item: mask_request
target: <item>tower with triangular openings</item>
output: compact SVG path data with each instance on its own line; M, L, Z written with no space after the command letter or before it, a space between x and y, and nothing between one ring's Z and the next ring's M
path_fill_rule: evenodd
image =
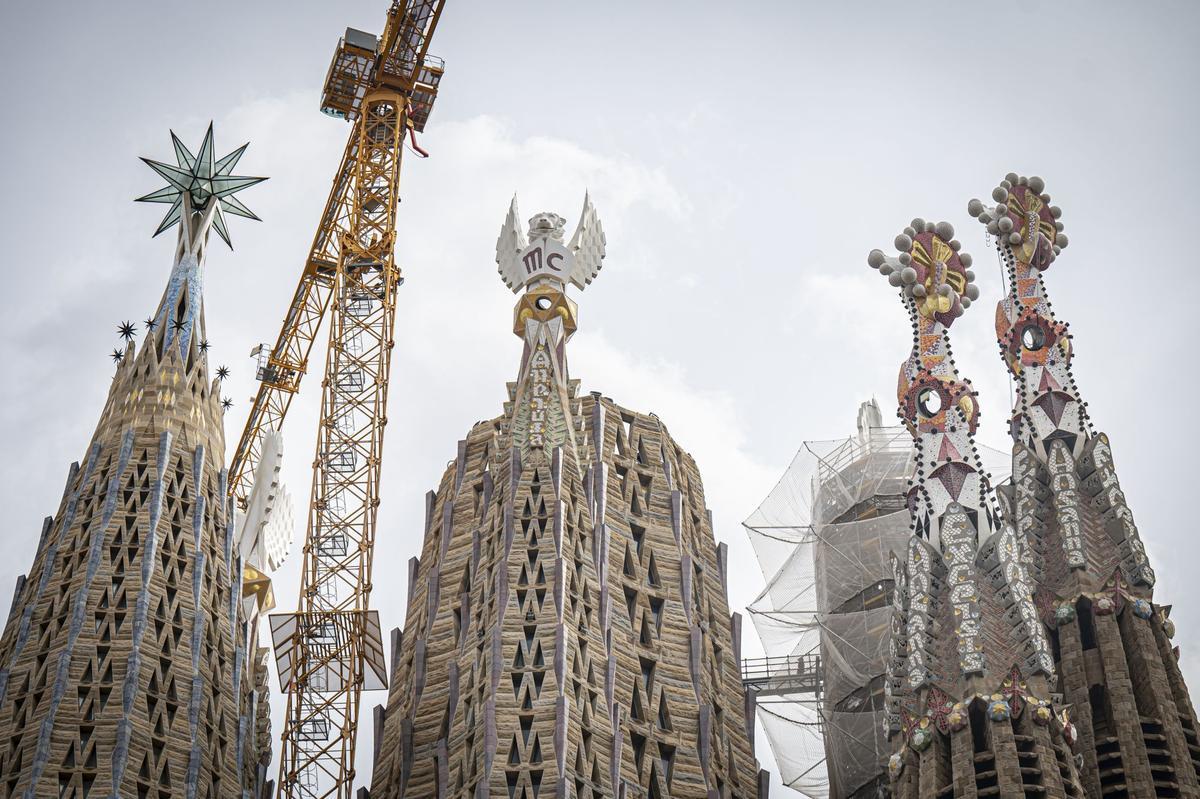
M267 741L259 737L261 704L254 688L266 679L243 607L242 572L224 471L223 409L218 380L210 378L202 292L205 255L212 229L228 242L223 213L254 217L232 194L263 179L231 175L244 147L221 159L215 158L211 127L195 156L175 138L176 166L149 162L171 185L142 199L170 205L159 231L179 225L174 262L159 307L148 320L144 345L115 352L116 371L93 437L81 462L71 465L59 510L45 519L29 576L19 581L0 645L0 796L111 799L117 797L211 799L263 796Z
M423 552L410 563L407 621L392 637L393 676L387 705L376 710L376 752L371 797L549 798L762 797L768 786L752 751L753 715L739 680L741 617L728 611L726 547L716 544L697 466L656 416L633 412L598 394L579 396L579 381L568 377L565 345L577 327L577 304L565 294L568 283L582 289L596 277L605 251L604 233L589 200L571 241L564 243L563 218L546 212L532 218L527 236L520 228L515 200L498 242L497 258L505 284L520 292L512 330L524 343L517 381L510 383L502 416L472 427L427 503Z

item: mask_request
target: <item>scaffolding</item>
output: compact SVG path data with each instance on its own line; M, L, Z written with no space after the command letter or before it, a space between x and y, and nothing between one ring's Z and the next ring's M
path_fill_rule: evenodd
M884 426L875 400L860 406L857 435L839 440L805 442L784 475L745 524L767 585L748 610L768 657L743 664L744 684L758 696L758 713L785 786L813 799L858 799L875 796L886 784L886 760L890 753L884 727L884 690L890 630L892 588L891 553L902 555L910 533L910 516L905 499L913 471L911 434L903 426ZM1006 474L1008 454L980 447L987 466Z

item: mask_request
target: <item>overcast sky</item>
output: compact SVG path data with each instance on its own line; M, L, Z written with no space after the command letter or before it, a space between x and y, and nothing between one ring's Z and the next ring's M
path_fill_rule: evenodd
M442 93L421 143L433 157L405 163L398 252L407 279L400 296L373 601L386 629L403 624L406 562L420 547L423 500L473 421L497 416L518 364L520 341L510 333L512 297L495 274L494 241L514 190L524 215L552 209L574 222L587 187L609 233L607 266L580 300L580 329L568 350L573 377L634 409L656 412L699 463L720 539L730 545L732 605L742 608L761 590L761 576L739 523L766 495L803 440L851 434L859 401L877 395L889 418L911 331L893 289L864 263L868 250L889 244L912 216L950 220L976 261L982 298L952 330L959 368L981 391L984 442L1003 448L1010 389L994 341L993 308L1001 293L999 267L964 208L1010 171L1044 175L1072 243L1046 276L1055 309L1076 334L1075 375L1098 427L1112 438L1118 472L1159 576L1157 600L1173 604L1190 683L1200 685L1200 639L1191 408L1197 391L1194 236L1199 9L1195 3L960 2L578 2L450 0L431 50L448 60ZM174 233L150 240L164 207L130 202L160 184L136 156L170 159L169 127L195 146L212 118L220 154L251 140L238 172L272 178L240 195L265 222L231 221L235 252L212 248L205 296L213 362L232 367L227 439L236 441L253 390L250 346L276 337L349 128L318 113L318 94L336 41L345 26L380 30L386 0L213 2L5 3L0 13L3 124L0 128L0 228L8 262L0 298L1 586L30 568L42 517L55 512L70 461L81 459L107 391L117 324L152 312L170 266ZM288 480L300 506L306 505L320 377L310 377L285 430ZM282 610L294 605L297 557L276 578ZM369 728L358 773L369 775ZM745 651L759 649L748 624Z

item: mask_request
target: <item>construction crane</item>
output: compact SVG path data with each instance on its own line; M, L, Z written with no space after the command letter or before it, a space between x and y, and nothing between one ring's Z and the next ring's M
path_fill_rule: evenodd
M369 605L397 289L402 279L394 258L400 167L406 136L418 153L415 135L427 122L443 71L443 63L426 52L445 0L393 0L381 37L349 28L338 44L324 86L321 110L353 126L308 258L274 347L260 355L257 395L230 466L230 494L245 508L267 431L279 431L307 368L311 350L323 321L329 316L328 345L297 612L270 616L270 623L281 687L288 694L277 795L291 799L350 798L353 787L356 737L361 691L387 687L379 615Z

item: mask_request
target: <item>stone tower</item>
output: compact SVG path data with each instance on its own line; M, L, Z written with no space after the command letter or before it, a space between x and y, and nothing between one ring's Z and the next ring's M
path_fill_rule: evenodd
M582 290L599 272L606 242L590 201L570 242L563 244L563 218L545 212L532 218L527 239L519 226L515 199L497 245L501 276L514 291L525 289L515 308L514 331L524 342L519 372L500 417L473 426L428 502L422 557L410 562L407 625L393 635L393 679L386 708L376 710L376 756L371 796L380 799L403 797L581 797L765 797L768 785L752 754L752 708L747 705L739 674L740 617L728 613L726 547L715 543L697 467L656 417L628 410L597 394L580 398L577 381L568 378L565 344L576 329L577 305L565 295L567 282Z
M1008 495L1020 536L1029 546L1030 570L1043 620L1047 622L1062 694L1078 726L1082 781L1090 797L1197 796L1200 764L1197 718L1170 642L1174 627L1167 617L1171 608L1153 603L1154 575L1118 481L1107 436L1094 430L1071 373L1072 341L1065 323L1054 318L1043 276L1067 242L1059 208L1051 205L1042 179L1009 174L992 193L994 208L973 199L968 210L989 228L1007 270L1008 295L999 303L996 316L998 342L1017 389L1010 429L1014 440L1013 485Z
M213 228L228 242L223 212L254 216L231 194L260 180L230 174L245 147L220 160L214 157L211 126L196 156L174 138L177 166L147 161L171 185L142 199L171 205L158 231L180 224L173 269L142 348L115 352L116 374L83 462L71 465L59 511L45 519L30 574L19 582L0 646L0 796L27 799L46 796L104 799L131 797L209 799L257 795L260 785L254 632L247 628L242 607L242 568L235 552L233 512L226 499L222 407L217 380L210 381L202 295L203 268L209 231ZM133 326L125 324L121 333L130 339Z
M1052 698L1055 675L1049 642L1033 601L1021 533L1001 518L974 440L980 410L970 383L959 376L951 351L948 328L978 294L967 254L961 253L951 225L915 219L895 240L898 258L873 250L867 261L899 288L912 325L912 350L901 369L898 383L899 416L912 433L916 476L906 496L913 526L904 562L894 561L895 592L889 691L890 726L895 748L890 764L893 792L903 799L955 797L1082 796L1069 744L1073 731Z

